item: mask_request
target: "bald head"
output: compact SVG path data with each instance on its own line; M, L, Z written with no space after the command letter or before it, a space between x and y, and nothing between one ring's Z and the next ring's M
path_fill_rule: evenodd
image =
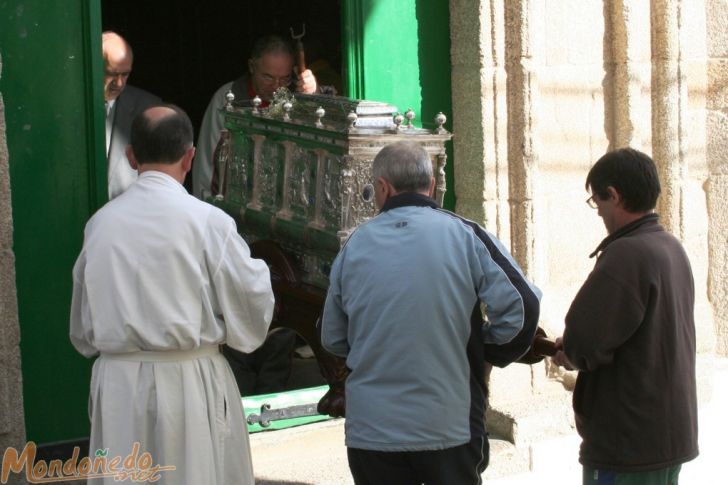
M193 145L193 130L191 122L185 112L175 105L163 105L152 107L135 117L132 124L130 138L130 143L136 160L139 165L148 164L173 164L179 161Z
M132 69L133 59L133 54L131 48L124 38L113 32L109 31L102 34L102 50L104 61L104 94L106 102L117 98L123 91Z

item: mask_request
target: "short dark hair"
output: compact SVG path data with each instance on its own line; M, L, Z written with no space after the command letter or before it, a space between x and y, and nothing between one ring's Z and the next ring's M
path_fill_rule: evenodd
M630 212L644 212L654 209L661 190L660 183L655 164L651 157L644 153L632 148L621 148L609 152L602 156L591 168L586 179L585 187L602 200L608 198L607 188L611 186L619 193L624 202L624 209Z
M293 57L294 53L291 42L278 35L267 35L256 40L253 45L250 57L253 59L260 59L266 54L277 54L282 53Z
M131 124L130 143L138 164L155 163L164 163L171 164L177 162L193 144L193 129L190 119L182 109L172 104L167 104L156 106L172 109L174 113L153 121L147 116L148 109L136 116Z

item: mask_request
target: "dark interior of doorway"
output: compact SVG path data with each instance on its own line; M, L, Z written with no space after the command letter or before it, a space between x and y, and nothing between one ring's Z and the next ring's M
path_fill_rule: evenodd
M102 29L115 31L127 39L134 51L133 72L129 80L130 84L143 88L184 109L190 117L197 133L206 107L213 93L223 84L240 76L246 68L248 55L254 40L263 35L274 34L290 37L292 27L298 35L304 23L306 34L303 40L308 60L319 51L321 57L328 60L333 68L341 73L341 0L102 0Z

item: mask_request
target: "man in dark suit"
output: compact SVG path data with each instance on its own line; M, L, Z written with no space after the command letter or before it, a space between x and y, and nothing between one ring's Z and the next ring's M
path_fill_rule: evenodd
M128 144L132 120L139 113L152 106L163 102L160 98L138 88L126 84L132 69L133 59L132 49L125 39L112 31L102 33L102 47L104 62L104 91L106 114L106 149L108 164L108 197L112 199L122 193L137 179L137 171L131 168L125 153Z

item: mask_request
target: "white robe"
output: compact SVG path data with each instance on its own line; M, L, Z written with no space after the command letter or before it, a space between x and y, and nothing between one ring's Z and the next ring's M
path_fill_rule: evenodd
M233 219L218 209L189 195L176 180L160 172L144 172L127 191L103 207L87 222L84 245L73 271L74 286L70 322L70 339L78 351L88 357L101 353L93 367L89 404L91 424L90 455L108 448L107 458L128 456L135 441L151 454L154 464L177 467L175 471L161 471L159 483L178 484L254 484L248 437L239 394L232 372L217 346L223 342L240 351L251 352L263 343L271 320L274 302L268 267L262 260L251 259L248 247L237 232ZM118 483L108 477L104 483Z

